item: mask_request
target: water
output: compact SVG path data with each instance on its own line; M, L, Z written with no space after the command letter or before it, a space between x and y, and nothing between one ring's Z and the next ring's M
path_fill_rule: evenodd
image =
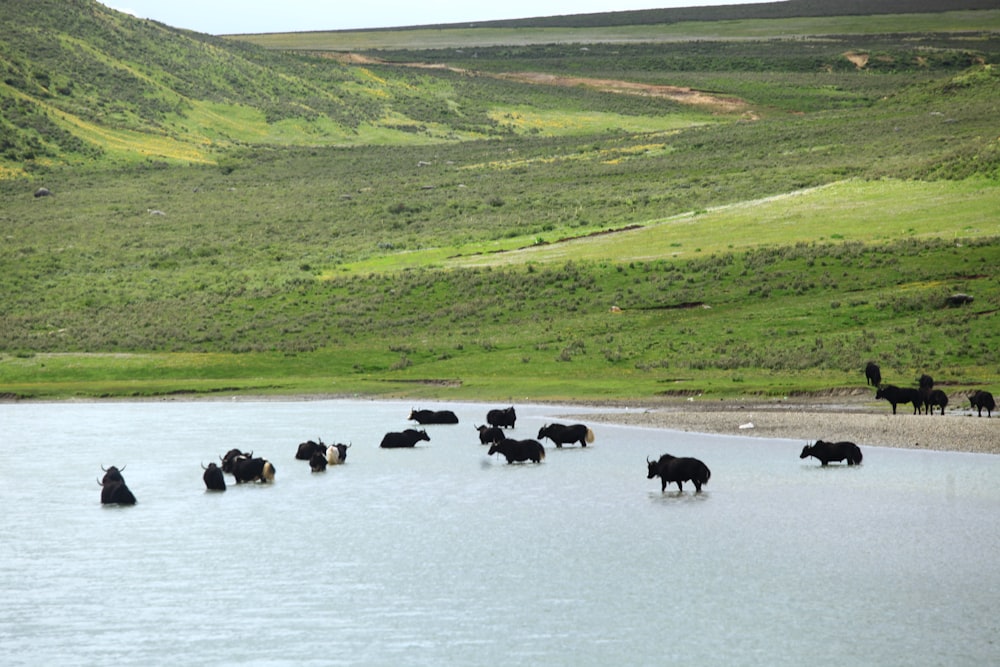
M377 445L385 431L406 429L410 405L388 401L83 403L0 405L0 448L5 464L0 499L5 512L0 549L0 654L5 665L157 664L364 665L658 665L675 663L733 665L980 665L1000 663L1000 530L1000 456L864 448L864 466L823 468L797 457L803 443L693 434L593 424L597 442L585 449L551 447L542 465L511 465L487 456L473 428L492 406L461 404L415 406L454 409L462 422L456 426L427 426L432 441L412 450L380 450ZM224 493L205 493L200 468L234 446L266 456L277 468L275 485L233 485ZM645 459L665 452L701 457L713 471L704 493L660 491L659 480L645 479ZM293 456L298 442L314 438L353 443L346 464L315 475ZM101 507L96 477L111 464L120 466L139 503L132 508ZM517 437L533 437L547 418L579 409L518 405Z

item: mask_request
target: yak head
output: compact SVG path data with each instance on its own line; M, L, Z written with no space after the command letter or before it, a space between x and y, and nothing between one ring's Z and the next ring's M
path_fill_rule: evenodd
M824 444L822 440L817 440L815 444L811 445L807 443L804 447L800 455L800 459L805 459L813 454L813 448L820 445Z
M488 455L491 456L501 451L502 441L494 441L491 445L488 451Z
M648 470L647 479L651 479L657 476L659 473L658 461L651 460L647 456L647 466Z

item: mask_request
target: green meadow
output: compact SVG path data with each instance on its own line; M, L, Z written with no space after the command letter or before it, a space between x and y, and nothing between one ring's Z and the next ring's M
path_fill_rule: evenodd
M17 0L0 7L8 32L0 38L0 199L0 396L40 399L248 394L386 396L432 399L619 401L864 391L864 364L876 359L888 381L906 386L926 371L951 393L1000 384L1000 134L1000 13L928 0L912 15L755 17L753 6L735 6L677 20L643 12L624 26L617 15L569 17L570 25L531 24L210 38L131 18L95 3ZM953 305L954 294L971 295L971 303Z

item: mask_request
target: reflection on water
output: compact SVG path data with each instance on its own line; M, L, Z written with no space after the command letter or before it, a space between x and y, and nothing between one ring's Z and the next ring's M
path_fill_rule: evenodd
M6 664L164 663L218 664L483 665L511 664L582 665L687 663L792 665L893 664L987 664L1000 662L995 604L1000 586L996 518L1000 504L1000 457L864 448L864 465L851 468L799 460L800 442L710 436L595 424L596 442L589 448L547 446L545 463L514 465L487 456L474 429L490 406L453 403L460 425L426 427L432 440L413 450L380 450L382 434L407 427L410 404L359 401L219 402L0 405L0 439L6 471L1 496L6 513L0 551L0 648ZM275 485L230 485L225 493L205 493L200 466L235 446L269 458L278 470ZM698 456L713 472L704 493L659 491L659 479L646 480L646 456ZM353 442L346 464L315 474L293 456L299 441ZM139 502L131 508L101 507L95 478L110 464L119 465ZM570 409L519 405L516 437L534 437L546 416Z

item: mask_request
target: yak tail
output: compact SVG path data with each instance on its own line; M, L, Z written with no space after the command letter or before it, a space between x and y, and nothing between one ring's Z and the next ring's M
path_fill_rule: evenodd
M539 446L539 461L544 460L545 458L545 450L544 446L540 445Z
M262 472L262 477L263 481L268 482L273 482L275 475L275 469L273 465L269 461L265 461Z
M703 465L703 470L704 476L703 474L702 484L707 484L710 478L711 474L710 469L706 466Z
M595 439L595 436L592 430L588 427L586 435L586 442L589 443L593 443Z

